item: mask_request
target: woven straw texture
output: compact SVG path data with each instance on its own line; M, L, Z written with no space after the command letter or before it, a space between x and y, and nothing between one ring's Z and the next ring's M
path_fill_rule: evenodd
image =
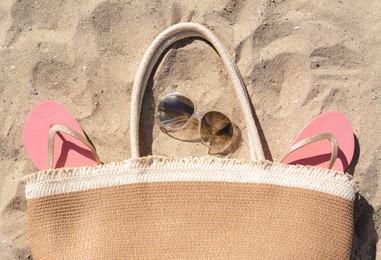
M229 159L148 157L89 168L67 169L41 172L27 177L28 219L30 245L35 259L179 259L183 258L204 259L348 259L351 247L354 182L348 175L312 167L302 167L266 162L248 162Z

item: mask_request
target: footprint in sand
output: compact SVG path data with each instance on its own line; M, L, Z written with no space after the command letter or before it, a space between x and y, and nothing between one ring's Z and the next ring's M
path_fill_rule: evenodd
M71 24L76 22L71 18L71 10L76 10L79 6L79 4L71 1L46 1L24 0L18 0L11 7L12 24L7 34L6 45L10 45L16 42L19 38L18 36L22 33L26 33L32 31L43 30L48 31L52 30L58 31L70 28Z
M141 54L136 52L141 49L141 45L146 46L152 39L152 34L147 32L159 31L167 26L162 18L165 14L164 8L160 1L153 4L144 3L140 1L118 2L110 2L106 1L98 5L87 19L91 21L92 28L96 33L96 40L98 51L103 55L111 56L120 55L133 55L128 58L133 59L136 54L139 58Z
M329 89L322 101L322 111L325 107L329 107L335 101L340 100L339 104L345 105L348 102L344 102L348 99L347 93L350 88L360 83L359 74L360 74L360 70L363 66L363 61L361 55L357 52L341 44L336 44L325 47L320 47L313 50L310 56L310 66L313 84L306 100L314 100L310 97L315 97L325 89ZM306 101L304 105L309 104Z
M77 22L77 18L73 18L72 13L79 12L79 4L70 2L48 1L20 0L12 4L11 8L12 24L6 38L6 44L18 49L28 58L18 66L19 70L25 75L30 75L30 96L37 101L45 99L53 99L67 106L73 102L78 109L75 114L78 119L85 118L92 114L95 108L94 104L92 100L93 96L90 90L86 87L87 81L83 62L80 57L73 55L73 38Z
M289 20L284 22L274 18L263 21L254 31L251 38L246 38L242 44L252 44L252 57L259 61L255 63L247 80L251 81L253 95L260 107L265 107L267 113L273 114L281 111L282 105L287 105L287 111L294 111L304 106L312 104L313 109L322 110L331 108L332 103L340 103L345 110L345 102L336 102L346 100L348 90L355 85L360 84L359 72L364 65L360 53L340 43L324 44L324 47L315 47L313 43L319 39L323 39L324 35L310 35L298 34L299 27ZM308 22L304 26L310 28L316 28L315 24ZM294 98L290 101L290 94Z

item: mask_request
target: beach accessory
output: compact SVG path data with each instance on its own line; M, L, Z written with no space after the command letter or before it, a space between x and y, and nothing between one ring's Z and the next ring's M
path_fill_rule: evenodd
M24 145L29 155L36 167L40 170L67 167L93 166L101 163L97 155L94 146L87 140L86 136L77 122L71 114L59 103L52 101L43 101L33 108L26 121L24 128Z
M201 114L197 111L195 103L191 99L191 98L181 93L176 92L165 95L160 101L156 113L156 120L161 127L162 131L167 132L176 132L185 128L194 122L198 127L198 132L201 142L209 148L212 153L218 153L218 151L224 151L231 144L232 140L240 142L237 137L239 130L236 125L232 123L228 117L222 113L217 111L209 111Z
M349 174L319 167L290 165L265 160L246 90L238 71L225 48L212 32L203 26L195 23L181 23L170 27L157 36L144 55L133 84L130 114L131 152L132 158L121 162L113 162L93 167L65 168L38 172L25 177L28 212L28 237L33 256L37 259L181 259L187 258L211 259L348 259L351 251L353 216L353 201L355 197L355 182ZM155 156L139 157L139 121L142 99L149 76L162 53L175 42L190 37L202 38L212 45L225 64L245 117L251 161L207 156L199 157L171 157Z
M348 167L353 157L354 151L354 137L351 125L345 115L337 111L330 111L322 114L312 120L302 129L293 142L289 150L280 162L291 164L296 164L318 166L340 171L345 171Z

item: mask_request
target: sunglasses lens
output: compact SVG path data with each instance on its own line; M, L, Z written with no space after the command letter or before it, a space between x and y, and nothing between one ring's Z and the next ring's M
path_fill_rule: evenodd
M182 128L188 121L192 116L195 110L193 102L188 98L184 96L175 94L165 97L160 103L158 109L158 119L161 125L168 130L178 130Z
M219 112L215 111L207 112L203 117L201 121L201 130L200 128L201 140L202 142L210 147L220 148L224 148L230 141L233 135L233 127L232 123L229 118L225 115Z

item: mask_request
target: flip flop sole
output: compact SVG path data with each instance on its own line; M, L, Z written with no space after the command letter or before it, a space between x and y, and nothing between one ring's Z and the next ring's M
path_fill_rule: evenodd
M80 126L71 114L59 103L52 101L43 101L36 106L30 113L26 121L24 129L24 145L28 154L35 165L39 170L48 169L48 137L49 131L52 126L57 124L66 126L74 130L84 137L86 137ZM72 167L93 166L97 164L91 151L85 144L73 137L64 133L57 133L54 139L54 155L53 168Z
M336 137L339 149L337 158L332 168L333 170L344 171L347 169L352 160L354 152L354 137L352 128L346 117L341 112L335 111L331 111L323 114L310 121L301 131L297 136L291 146L302 140L318 134L326 133L330 133ZM331 143L327 140L321 140L310 144L295 151L286 157L283 161L283 163L291 164L310 165L323 167L327 167L329 163L332 150Z

